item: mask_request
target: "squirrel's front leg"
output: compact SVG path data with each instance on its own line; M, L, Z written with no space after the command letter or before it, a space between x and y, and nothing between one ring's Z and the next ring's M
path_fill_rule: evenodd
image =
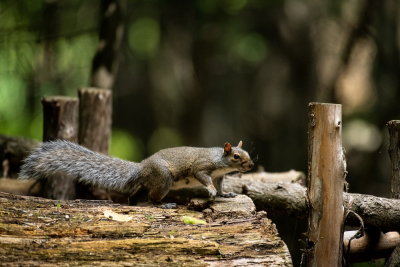
M237 194L233 192L225 193L222 190L222 185L224 177L222 176L213 179L213 183L218 192L218 196L226 198L233 198L237 196Z
M210 197L215 198L217 195L217 191L212 181L212 179L210 175L209 175L205 172L198 172L194 174L194 177L201 183L205 186L209 193Z

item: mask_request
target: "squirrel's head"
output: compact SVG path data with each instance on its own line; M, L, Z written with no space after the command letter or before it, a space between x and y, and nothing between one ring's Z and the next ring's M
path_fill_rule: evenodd
M249 155L248 152L242 149L242 141L240 141L238 145L234 147L229 143L225 143L224 146L224 156L227 161L228 165L236 168L241 172L245 172L251 170L254 165L254 164Z

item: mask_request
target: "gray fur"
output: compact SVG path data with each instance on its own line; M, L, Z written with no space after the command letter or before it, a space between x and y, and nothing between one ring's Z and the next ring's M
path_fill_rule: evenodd
M151 201L156 202L161 201L175 182L186 177L193 177L206 187L209 192L210 196L214 197L218 194L223 196L224 194L219 183L223 180L219 179L215 187L213 181L227 173L235 171L247 171L252 168L253 163L247 152L241 149L241 141L237 147L233 147L229 144L229 151L219 147L209 148L181 147L163 149L139 163L130 162L100 154L68 141L59 140L51 142L46 142L39 148L35 150L25 159L19 175L22 180L32 178L39 179L62 173L69 175L81 182L133 195L142 188L147 189Z
M82 182L89 184L96 185L103 188L114 190L125 193L129 193L132 189L128 187L129 180L137 178L140 170L139 164L111 157L94 152L86 148L68 141L59 140L57 141L45 142L42 146L33 151L24 161L19 174L19 179L38 179L45 178L52 175L56 175L60 173L66 174Z

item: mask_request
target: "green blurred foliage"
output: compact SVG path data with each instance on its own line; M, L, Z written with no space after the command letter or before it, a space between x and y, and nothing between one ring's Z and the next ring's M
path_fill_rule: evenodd
M239 37L237 41L233 42L236 44L232 48L232 53L241 60L247 61L247 62L256 64L264 60L267 54L267 47L266 43L264 39L260 34L254 33L248 33Z
M48 95L76 95L77 88L89 85L88 84L92 59L98 45L96 16L91 15L92 19L85 19L85 24L76 25L69 19L67 25L63 24L59 29L60 33L55 36L51 35L46 37L43 32L43 25L48 22L40 16L43 11L46 1L1 1L0 10L0 99L5 100L0 105L0 130L2 134L16 135L41 139L42 130L41 97ZM78 14L88 12L88 7L98 6L93 4L88 5L79 1L70 1L66 3L62 3L69 12L61 12L60 21L64 18L76 18L70 14L76 10ZM54 28L61 24L56 21ZM86 32L88 25L93 28ZM97 10L92 8L90 14Z
M139 58L149 58L155 55L160 41L160 30L158 22L154 19L150 17L142 17L130 24L128 35L128 39L129 45Z
M138 137L134 137L130 134L125 131L117 129L113 129L112 134L112 140L110 148L110 155L123 159L137 162L142 161L144 157L143 152L144 154L144 145Z
M176 129L165 127L164 127L157 129L151 136L148 145L150 154L154 153L162 149L170 147L182 146L183 144L183 140L181 135Z

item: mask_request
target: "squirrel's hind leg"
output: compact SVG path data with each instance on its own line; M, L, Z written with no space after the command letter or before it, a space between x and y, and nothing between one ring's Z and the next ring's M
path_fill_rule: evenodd
M152 170L154 171L150 174L154 177L149 177L148 181L153 181L147 186L148 190L148 196L150 201L154 203L160 203L162 199L166 196L170 189L173 183L173 179L172 175L167 167L158 167L155 169Z

